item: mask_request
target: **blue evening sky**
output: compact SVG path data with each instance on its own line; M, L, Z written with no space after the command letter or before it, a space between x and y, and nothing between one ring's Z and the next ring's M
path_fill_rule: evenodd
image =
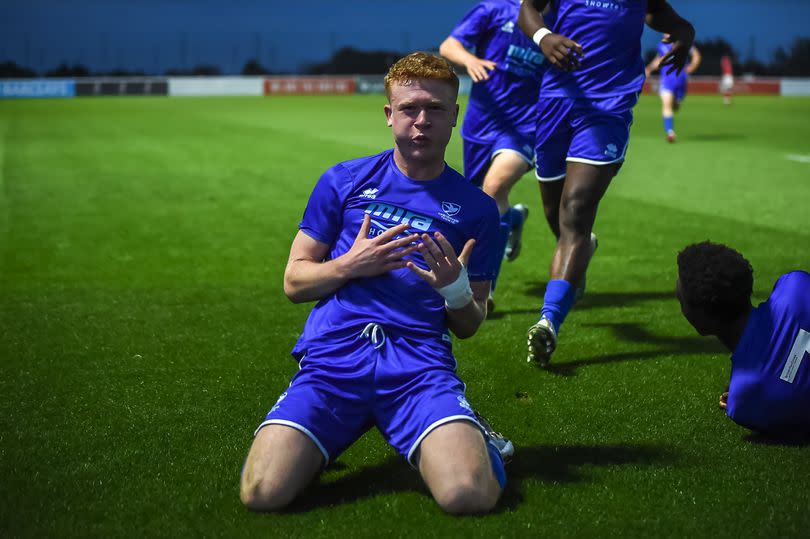
M202 63L218 65L225 73L238 73L247 58L256 57L270 70L292 72L307 64L324 61L340 47L351 46L366 50L388 50L403 52L419 49L435 49L462 15L475 4L475 0L411 0L399 3L376 0L70 0L0 0L0 62L11 60L40 72L64 62L86 64L93 72L121 68L159 74L172 67L187 69ZM745 60L752 55L767 61L778 46L788 47L795 37L809 36L810 0L670 0L673 6L696 25L699 40L723 36ZM645 30L644 49L654 48L658 36Z

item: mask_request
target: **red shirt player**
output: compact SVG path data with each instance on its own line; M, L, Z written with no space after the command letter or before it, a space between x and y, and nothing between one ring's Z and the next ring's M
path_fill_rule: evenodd
M720 91L723 95L723 100L726 105L731 104L731 93L734 84L733 77L733 69L731 55L723 55L721 58L721 71L722 75L720 85Z

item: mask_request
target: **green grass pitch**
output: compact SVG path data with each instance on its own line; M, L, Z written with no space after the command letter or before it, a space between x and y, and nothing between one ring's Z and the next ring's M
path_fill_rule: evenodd
M296 370L289 352L311 306L289 304L280 286L287 254L309 192L322 171L336 162L384 150L392 145L379 96L341 97L201 98L113 98L0 102L0 537L68 536L483 537L805 537L810 526L810 446L769 444L731 423L716 405L728 374L728 356L713 340L699 338L681 317L674 295L675 253L687 243L708 238L738 247L755 266L755 300L762 301L779 275L794 268L810 269L810 164L789 157L810 155L810 99L739 97L727 108L715 97L690 96L676 121L679 143L665 144L655 96L644 96L637 108L627 163L602 202L596 226L601 246L588 271L588 294L566 321L552 367L546 372L525 364L525 331L537 319L553 241L542 218L536 181L527 174L511 198L532 208L521 258L503 267L495 313L472 340L455 342L455 352L471 403L516 443L517 455L508 469L510 482L497 512L483 517L453 518L440 512L419 479L373 431L360 440L286 514L254 515L240 507L237 478L254 430ZM448 163L460 169L461 143L456 133L448 151Z

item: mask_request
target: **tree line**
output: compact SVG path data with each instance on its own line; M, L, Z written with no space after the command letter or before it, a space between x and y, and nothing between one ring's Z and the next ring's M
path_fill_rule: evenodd
M789 47L777 49L768 63L754 59L742 60L740 56L727 41L720 38L697 42L703 59L695 75L720 76L720 58L728 54L733 60L735 74L748 74L760 76L810 76L810 38L797 38ZM94 76L153 76L157 75L174 76L194 75L199 76L218 76L224 74L220 67L212 64L201 64L189 69L170 69L161 74L121 69L104 72L91 71L86 65L65 63L41 73L11 61L0 63L0 78L30 78L43 77L60 78ZM381 74L386 72L391 65L405 54L395 51L364 51L345 46L335 52L328 60L304 66L302 70L303 74L322 75ZM262 64L259 59L253 58L246 61L240 71L240 75L269 75L280 74ZM648 62L655 54L654 49L646 52L645 58Z

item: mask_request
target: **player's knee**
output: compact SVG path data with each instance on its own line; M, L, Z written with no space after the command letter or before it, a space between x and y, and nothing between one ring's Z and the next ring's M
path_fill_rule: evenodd
M279 510L285 507L293 500L295 493L286 488L282 485L271 478L253 476L249 477L243 476L240 487L240 498L244 506L252 511L263 512L270 512Z
M452 514L471 514L484 513L492 510L496 505L499 493L499 489L480 481L475 481L474 477L470 476L465 478L459 477L453 483L442 488L440 492L435 493L435 498L440 507L446 512Z
M585 196L576 193L572 196L568 196L563 202L560 220L567 228L575 230L590 230L595 214L596 205Z
M482 186L483 191L496 200L502 199L507 200L512 186L514 182L509 178L505 178L498 175L487 175Z

